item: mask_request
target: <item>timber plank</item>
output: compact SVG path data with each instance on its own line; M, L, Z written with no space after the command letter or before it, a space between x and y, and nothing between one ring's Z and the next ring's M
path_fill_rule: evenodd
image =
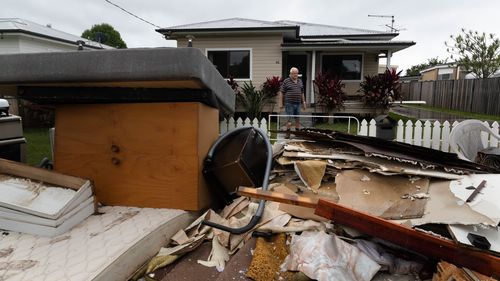
M315 214L326 218L332 220L337 223L351 227L363 233L389 241L408 249L418 252L425 255L443 259L454 264L470 268L488 276L492 276L496 278L500 277L500 257L493 256L480 251L463 248L451 241L442 239L426 233L420 232L408 227L398 224L348 208L332 202L320 199L316 208Z

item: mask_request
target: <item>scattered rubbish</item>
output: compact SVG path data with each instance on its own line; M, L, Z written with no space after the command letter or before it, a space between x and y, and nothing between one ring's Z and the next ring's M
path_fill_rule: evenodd
M340 239L335 235L329 235L322 231L312 232L307 231L299 235L292 235L292 239L290 247L290 253L285 260L283 265L283 269L294 271L300 271L312 279L323 281L333 280L358 281L367 281L372 279L375 274L379 271L380 267L377 263L356 247Z
M261 238L257 238L256 245L253 255L253 257L247 272L246 271L246 276L256 281L281 280L290 280L293 273L280 270L280 266L288 255L288 247L286 243L287 236L283 233L280 233L268 240Z
M496 279L481 274L473 271L466 268L459 268L454 265L444 261L440 261L437 266L437 272L433 275L432 281L437 281L460 280L468 280L489 281L495 281Z

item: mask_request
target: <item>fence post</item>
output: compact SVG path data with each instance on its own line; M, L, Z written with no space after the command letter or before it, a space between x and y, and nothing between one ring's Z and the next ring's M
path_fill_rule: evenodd
M260 128L267 136L268 131L267 124L267 120L264 118L263 117L260 124Z
M410 120L409 119L406 123L405 134L405 143L409 144L413 144L413 122Z
M398 123L397 129L396 140L399 142L403 142L404 126L404 124L402 120L399 120Z
M252 122L252 126L257 129L259 128L259 122L257 118L255 117Z
M433 125L432 136L432 148L438 150L440 149L441 137L441 125L439 121L435 121Z
M358 135L365 136L369 135L368 134L368 125L367 125L368 123L364 118L361 123L360 129L358 133Z
M489 134L485 132L481 132L481 140L484 148L485 147L489 147L489 141L490 137L492 138ZM484 121L483 124L489 128L491 128L488 122L486 121Z
M371 119L369 123L370 124L369 127L369 131L368 135L371 137L376 137L376 121L373 119Z
M492 125L492 131L497 134L499 133L499 124L496 120ZM499 141L495 138L491 138L490 146L491 145L493 147L498 147Z
M442 131L442 141L441 150L444 152L449 152L449 146L450 128L450 123L447 121L446 120L443 124Z
M414 142L413 144L418 146L422 146L422 122L419 120L418 119L415 123L414 136L413 135Z
M231 117L228 122L228 126L227 127L228 131L230 131L234 129L235 129L235 121L233 117Z
M423 144L424 147L430 148L431 144L431 124L429 120L426 120L424 124Z
M226 118L225 118L220 122L219 127L220 133L221 135L226 133L228 131L227 128L227 124L228 126L227 122L228 122Z
M243 126L243 120L240 118L238 118L236 122L236 128L244 127Z

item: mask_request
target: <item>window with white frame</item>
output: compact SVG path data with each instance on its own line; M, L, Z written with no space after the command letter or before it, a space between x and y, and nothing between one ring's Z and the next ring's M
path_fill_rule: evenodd
M226 79L231 77L235 79L251 79L250 72L251 74L250 63L250 50L207 50L207 56L209 60L213 63L221 75Z
M327 73L338 79L345 80L362 80L362 62L363 56L360 54L344 54L340 55L336 54L324 54L322 57L321 67L323 73Z

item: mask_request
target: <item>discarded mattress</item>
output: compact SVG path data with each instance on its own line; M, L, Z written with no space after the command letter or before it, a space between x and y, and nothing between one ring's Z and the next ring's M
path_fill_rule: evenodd
M176 231L184 227L192 220L190 214L182 210L123 207L101 207L98 215L91 215L83 222L66 233L53 238L48 238L13 232L4 232L0 237L0 280L10 281L21 280L127 280L135 271L158 251Z

